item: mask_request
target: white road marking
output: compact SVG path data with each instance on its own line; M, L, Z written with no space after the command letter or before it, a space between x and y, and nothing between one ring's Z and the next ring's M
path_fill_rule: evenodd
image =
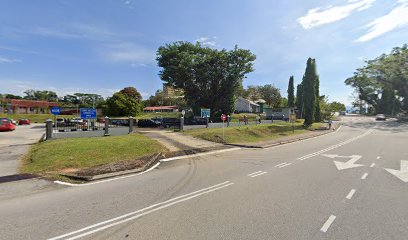
M398 178L402 181L406 183L408 182L408 160L401 160L400 166L400 170L390 169L384 169L388 172Z
M342 170L347 169L364 166L365 165L359 164L354 164L363 156L358 155L346 156L341 156L334 154L322 154L322 156L325 156L333 159L336 158L350 158L350 160L346 162L344 162L334 161L335 165L338 170Z
M255 175L249 176L253 178L256 177L266 174L268 172L262 172L260 173L259 173Z
M355 189L352 189L348 194L346 197L347 199L351 199L356 191Z
M282 168L287 166L292 165L292 163L289 163L282 165L277 168Z
M281 163L274 166L276 167L280 167L279 166L287 164L287 162L283 162L285 163Z
M375 166L377 164L373 163L370 165L371 168Z
M337 217L333 215L332 214L324 224L320 230L325 233L326 231L327 233L327 231L336 218Z
M106 180L97 181L88 183L81 184L77 184L60 181L54 181L54 183L67 186L76 187L87 186L92 185L114 181L122 179L129 178L141 175L145 173L149 172L153 170L158 166L159 166L161 162L173 161L176 160L188 158L192 158L205 155L215 154L225 152L233 151L241 149L242 148L231 148L229 149L225 149L216 151L200 153L191 155L188 155L176 157L165 159L160 160L160 161L150 168L143 172L138 173L134 174L131 174L119 177L106 179Z
M378 156L377 155L377 159L380 159L382 157Z
M80 229L72 232L48 239L49 240L56 240L71 236L74 237L66 238L70 240L78 239L114 226L133 220L154 212L171 206L180 203L214 191L233 185L234 183L228 181L206 188L168 200L164 202L158 203L145 208L114 218ZM82 232L84 233L74 236L74 235Z
M252 173L247 175L247 176L256 175L257 173L261 173L263 171L259 171Z
M363 134L352 138L335 145L333 145L329 147L313 153L303 156L298 158L298 160L306 160L306 159L314 157L326 152L342 146L357 140L361 138L366 136L374 131L373 129L370 129Z
M193 158L195 157L208 155L220 153L226 152L233 151L241 149L242 148L230 148L228 149L224 149L215 151L199 153L190 155L186 155L182 156L174 157L160 160L160 162L165 162L177 160L189 158Z
M369 173L364 173L362 177L360 178L363 180L367 178L368 174Z

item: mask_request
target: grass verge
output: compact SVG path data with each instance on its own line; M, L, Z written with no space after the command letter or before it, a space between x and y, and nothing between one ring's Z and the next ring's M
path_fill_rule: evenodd
M49 177L57 178L60 172L67 169L82 169L109 163L116 163L121 161L130 160L157 153L167 151L167 149L156 141L139 134L129 134L131 135L106 137L81 138L59 139L35 144L23 158L23 165L20 172L38 174Z
M284 137L299 134L306 133L310 131L318 129L322 127L322 123L314 123L310 128L306 129L302 126L302 121L295 122L295 130L293 134L291 123L281 122L272 124L256 125L236 127L230 127L224 129L225 143L251 143L264 141L276 139L280 137ZM185 131L185 133L197 138L220 143L222 142L222 128L215 128L213 129L197 129Z
M47 119L51 119L54 120L54 115L50 114L0 114L0 118L4 117L9 118L11 118L17 121L20 119L24 118L31 119L29 120L33 123L44 123ZM58 115L59 118L72 118L76 116L70 115Z

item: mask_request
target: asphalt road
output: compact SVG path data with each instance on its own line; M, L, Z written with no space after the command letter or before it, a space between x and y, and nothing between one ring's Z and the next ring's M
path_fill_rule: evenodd
M18 168L20 164L20 159L23 154L25 154L28 149L30 144L34 143L39 141L41 137L45 132L44 124L33 124L27 125L16 126L16 130L9 132L0 132L0 176L6 176L15 174L18 172Z
M168 162L145 174L95 183L78 187L51 185L44 191L24 194L14 198L3 198L0 202L0 239L359 239L407 239L408 233L408 162L400 160L408 160L408 126L391 121L377 122L370 118L354 117L344 119L344 125L335 133L304 141L262 150L239 150L187 159Z

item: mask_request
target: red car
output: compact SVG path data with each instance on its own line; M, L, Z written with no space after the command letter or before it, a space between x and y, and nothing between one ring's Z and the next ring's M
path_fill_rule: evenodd
M15 126L12 122L4 118L0 118L0 131L11 131L15 130L16 127Z
M22 118L24 119L20 119L18 123L18 125L30 125L30 120L28 119Z

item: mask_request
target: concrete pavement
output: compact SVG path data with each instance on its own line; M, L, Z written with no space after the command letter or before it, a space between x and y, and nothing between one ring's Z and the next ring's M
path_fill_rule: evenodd
M31 125L26 125L16 126L16 130L12 132L0 132L0 177L10 175L17 174L21 156L25 154L29 148L29 145L39 141L41 137L45 132L44 124L33 124Z
M378 123L371 119L345 118L342 129L337 133L273 148L257 150L246 149L170 162L147 174L79 187L55 186L39 193L0 200L0 239L405 239L408 234L408 209L406 205L408 191L406 183L386 169L400 170L401 160L408 159L406 144L408 137L407 126L392 122ZM349 166L344 170L337 166Z

